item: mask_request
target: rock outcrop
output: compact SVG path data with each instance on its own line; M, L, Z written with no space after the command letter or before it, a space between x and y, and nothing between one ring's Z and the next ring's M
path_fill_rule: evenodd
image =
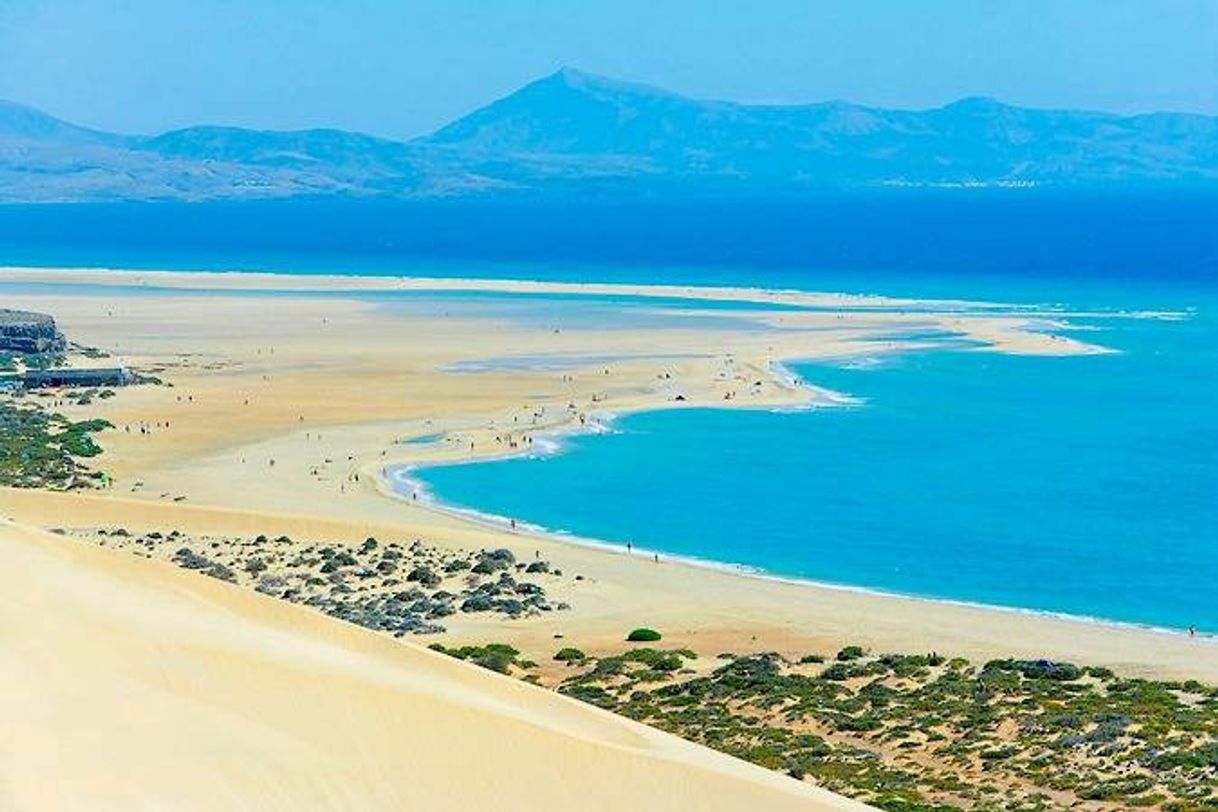
M63 351L66 347L66 339L58 329L53 318L49 315L24 311L0 309L0 351L37 354Z

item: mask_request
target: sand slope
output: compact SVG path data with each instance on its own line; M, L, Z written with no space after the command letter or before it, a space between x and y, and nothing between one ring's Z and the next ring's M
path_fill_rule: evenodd
M861 809L865 807L544 691L262 596L153 562L86 546L10 523L0 524L0 568L8 575L0 599L0 810L433 809L681 809Z

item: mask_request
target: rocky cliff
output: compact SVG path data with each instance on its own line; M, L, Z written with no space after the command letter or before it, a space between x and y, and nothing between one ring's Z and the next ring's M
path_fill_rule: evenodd
M61 352L66 348L66 339L58 329L53 318L49 315L23 311L0 309L0 351L7 352L38 353Z

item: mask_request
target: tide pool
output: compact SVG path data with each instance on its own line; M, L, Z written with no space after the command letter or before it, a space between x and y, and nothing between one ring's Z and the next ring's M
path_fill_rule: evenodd
M956 349L790 365L808 381L863 399L861 405L796 413L705 409L643 413L620 418L613 434L569 436L562 454L423 469L416 474L439 500L573 534L824 582L916 595L1170 627L1218 630L1218 327L1208 309L1184 320L1102 319L1089 337L1121 350L1120 354L1064 358L1018 357Z

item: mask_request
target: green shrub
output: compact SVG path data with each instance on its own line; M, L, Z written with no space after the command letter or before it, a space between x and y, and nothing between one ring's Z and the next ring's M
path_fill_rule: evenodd
M643 627L632 630L625 639L629 642L654 642L662 639L662 635L658 632L650 628Z
M585 653L578 649L571 647L565 647L556 653L553 659L562 662L583 662L586 658Z
M428 646L431 650L446 654L457 659L466 660L484 668L503 674L509 674L512 666L527 668L535 666L531 662L518 660L519 651L510 645L498 643L492 643L482 646L464 646L456 648L449 648L438 643Z
M824 670L820 675L821 679L829 680L838 682L847 680L851 675L849 668L839 662Z
M855 645L851 645L843 648L837 653L836 658L839 662L845 662L859 659L864 656L865 652L860 646Z
M418 565L409 572L406 578L407 582L417 582L428 588L438 586L441 582L441 578L433 571L429 567L422 565Z
M693 658L692 652L676 651L669 652L648 648L638 648L623 654L622 659L631 662L637 662L647 666L654 671L669 672L678 670L682 665L682 659L688 655Z

